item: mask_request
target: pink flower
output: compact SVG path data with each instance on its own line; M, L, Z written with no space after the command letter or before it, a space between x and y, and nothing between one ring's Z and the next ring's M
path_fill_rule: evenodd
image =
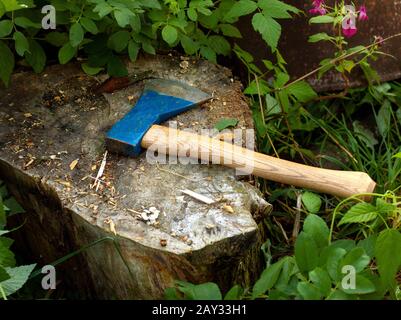
M342 28L342 32L345 37L349 38L353 36L357 33L357 28L352 18L347 18L343 21Z
M327 11L326 10L324 7L324 0L314 0L312 4L313 8L308 11L312 14L314 14L325 15Z
M367 6L363 5L360 7L359 14L359 20L362 21L368 20L368 17L366 7Z
M353 36L357 33L357 28L355 27L351 27L347 29L344 29L343 27L342 31L345 37L348 38L352 37Z

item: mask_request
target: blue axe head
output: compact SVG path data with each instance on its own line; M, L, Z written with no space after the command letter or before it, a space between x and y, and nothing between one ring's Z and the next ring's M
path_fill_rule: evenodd
M152 79L146 81L144 91L134 107L106 133L106 147L109 151L118 153L129 156L136 156L140 154L142 150L141 145L142 138L152 125L161 123L181 113L190 109L199 104L211 99L211 96L194 87L179 81L163 79Z

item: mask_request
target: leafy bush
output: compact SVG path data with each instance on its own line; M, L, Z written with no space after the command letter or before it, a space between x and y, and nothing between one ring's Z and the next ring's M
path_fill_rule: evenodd
M23 212L23 210L15 200L14 198L9 197L5 186L1 181L0 183L0 298L7 300L7 296L8 296L14 293L24 285L35 266L35 264L20 266L16 266L15 256L14 255L10 248L13 242L13 239L3 236L11 231L5 230L7 215L9 215Z
M47 59L51 58L48 48L56 47L58 51L58 60L62 65L82 53L82 67L85 72L92 75L104 70L113 76L125 76L127 72L119 55L127 53L133 62L141 50L154 55L157 49L180 47L189 55L197 55L216 63L217 55L228 56L232 47L225 37L240 38L241 34L233 24L242 16L255 12L252 21L253 26L262 36L272 50L276 49L282 29L276 19L290 18L292 13L298 13L299 10L278 0L223 0L219 1L205 0L59 0L0 0L0 78L7 85L15 64L15 59L20 60L23 64L31 66L35 72L40 72L44 69ZM51 4L56 10L56 20L57 30L43 30L41 26L42 18L41 7L46 4Z
M274 263L270 264L271 256L267 257L267 266L251 290L245 290L236 284L225 296L225 300L244 299L258 299L262 298L274 300L280 299L331 300L382 299L388 295L393 299L398 299L399 286L396 280L397 274L401 269L401 234L397 229L387 228L362 240L340 239L331 242L331 232L325 221L316 214L309 214L303 223L303 230L296 239L294 254L280 259ZM176 286L166 290L166 299L178 299L201 300L208 299L221 300L223 296L215 283L206 283L198 285L177 281ZM345 214L341 223L356 211L360 212L359 205L355 205ZM364 221L363 217L371 217L371 211L358 214L360 224ZM316 203L316 198L310 202L312 198L310 194L306 197L306 203Z

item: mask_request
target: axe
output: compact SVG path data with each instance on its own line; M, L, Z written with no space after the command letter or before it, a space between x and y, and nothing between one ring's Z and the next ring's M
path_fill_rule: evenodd
M211 96L190 85L178 81L161 79L145 80L145 89L135 106L107 132L106 141L106 148L110 151L129 156L138 156L144 149L156 147L158 151L168 154L199 155L208 153L208 159L219 159L218 163L231 168L240 169L245 165L251 166L253 175L281 183L306 188L340 197L347 197L357 194L370 193L374 191L376 184L366 173L325 169L305 165L273 157L246 149L233 144L193 133L160 126L159 124L212 98Z

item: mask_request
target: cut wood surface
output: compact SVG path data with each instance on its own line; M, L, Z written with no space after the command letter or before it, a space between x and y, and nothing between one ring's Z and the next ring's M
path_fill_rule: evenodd
M67 283L85 297L110 298L161 298L165 288L173 285L173 281L177 279L195 282L215 281L225 290L235 282L246 284L256 277L263 265L259 248L265 237L257 222L270 211L270 206L252 185L236 176L234 170L215 165L185 164L154 165L147 162L144 154L135 159L109 153L105 156L104 141L106 131L134 105L144 87L141 82L112 94L98 95L93 90L105 77L96 78L85 75L76 64L62 66L51 66L41 75L28 72L15 73L8 89L0 88L0 179L5 180L10 190L28 212L12 218L13 225L24 224L14 235L27 258L44 265L105 237L114 238L119 250L109 239L97 244L58 267L60 284ZM212 127L222 118L235 118L239 120L237 128L253 128L251 114L242 94L240 83L233 80L229 70L203 61L188 60L189 64L180 64L183 58L167 56L142 57L129 67L130 73L140 73L151 70L156 76L184 81L214 95L213 100L175 118L179 129L192 128L196 131ZM206 204L180 191L189 190L215 200L213 204Z

